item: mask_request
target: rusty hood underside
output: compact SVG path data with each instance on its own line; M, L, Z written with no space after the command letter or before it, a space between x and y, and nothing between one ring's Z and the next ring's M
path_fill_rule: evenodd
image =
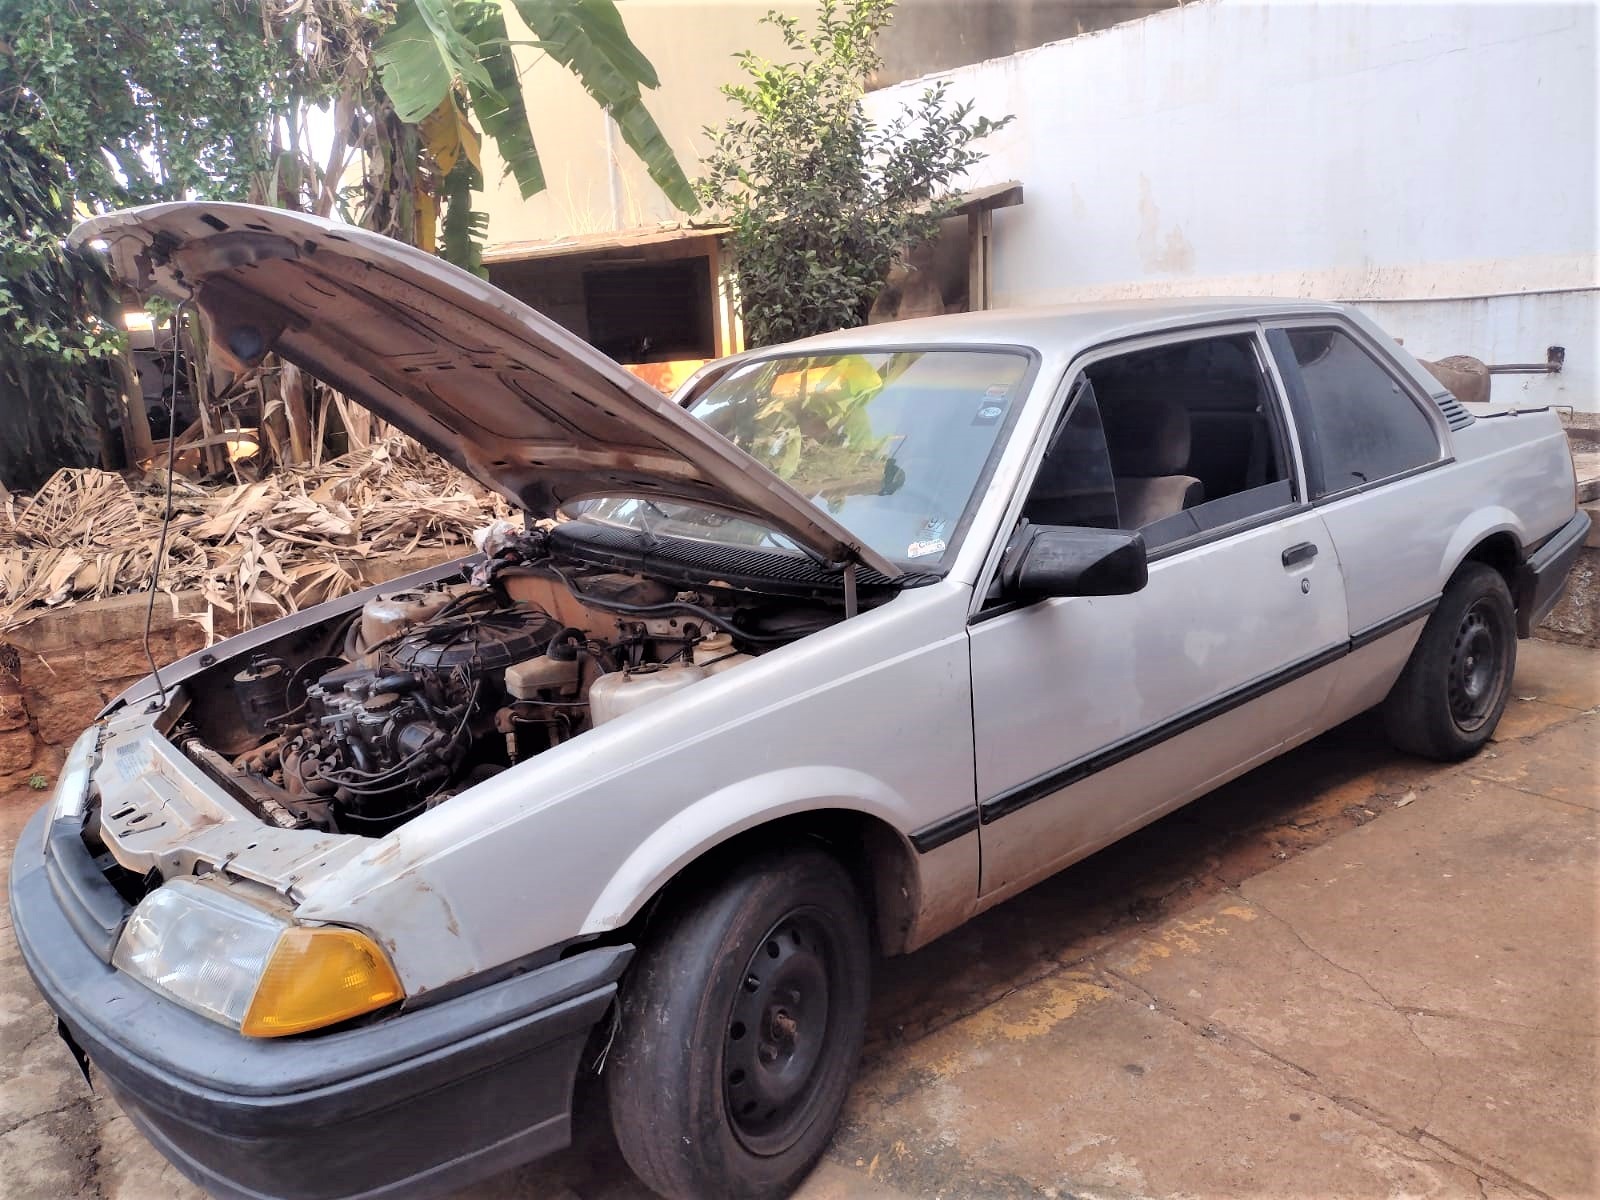
M195 304L206 318L215 349L229 364L247 368L272 351L362 403L470 475L536 516L551 515L561 504L601 495L682 501L758 520L833 563L854 560L892 577L900 570L743 451L570 332L497 288L431 254L359 228L301 214L241 204L184 201L94 217L71 235L77 244L104 243L117 276L140 293Z

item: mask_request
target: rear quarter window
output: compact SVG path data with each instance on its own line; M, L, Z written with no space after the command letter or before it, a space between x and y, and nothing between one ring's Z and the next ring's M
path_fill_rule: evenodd
M1348 334L1333 328L1272 329L1268 339L1290 394L1306 455L1313 498L1335 494L1393 477L1437 461L1442 453L1436 430L1395 377Z

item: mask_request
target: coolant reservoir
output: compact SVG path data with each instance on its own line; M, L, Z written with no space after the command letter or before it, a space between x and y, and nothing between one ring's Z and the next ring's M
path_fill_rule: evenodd
M506 669L504 679L507 692L514 700L538 700L549 690L569 694L576 691L580 682L580 664L575 653L567 657L554 656L549 653L511 665Z
M617 672L604 675L594 681L589 690L590 717L593 725L597 726L675 692L707 677L707 670L697 665L672 665L668 666L647 666L628 673Z
M705 669L708 674L716 674L751 659L753 656L735 651L732 636L724 632L717 632L702 638L694 647L693 660L696 665Z

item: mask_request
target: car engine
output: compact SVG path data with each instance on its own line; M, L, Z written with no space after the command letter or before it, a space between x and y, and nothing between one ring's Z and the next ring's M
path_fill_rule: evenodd
M725 670L835 618L793 605L707 588L684 592L658 580L614 571L592 571L581 577L511 559L460 579L371 599L359 610L281 640L194 681L172 737L206 772L273 823L379 836L478 783L622 714Z
M506 668L545 654L562 629L553 619L536 610L487 607L482 601L493 598L481 593L452 599L439 614L347 664L322 674L306 686L300 712L287 716L280 760L284 788L292 795L332 801L340 827L355 832L383 830L411 815L466 766L476 743L494 732L498 713L511 749L510 762L528 752L506 684ZM541 730L568 723L553 714L534 718Z

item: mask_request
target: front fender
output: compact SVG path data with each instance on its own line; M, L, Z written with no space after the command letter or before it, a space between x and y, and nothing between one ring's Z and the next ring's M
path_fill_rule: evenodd
M708 851L738 835L770 821L806 812L825 810L849 810L875 817L901 831L913 823L911 810L905 799L881 780L855 769L817 765L792 767L753 776L717 790L679 811L640 843L609 878L582 923L581 935L606 932L625 924L679 871Z

